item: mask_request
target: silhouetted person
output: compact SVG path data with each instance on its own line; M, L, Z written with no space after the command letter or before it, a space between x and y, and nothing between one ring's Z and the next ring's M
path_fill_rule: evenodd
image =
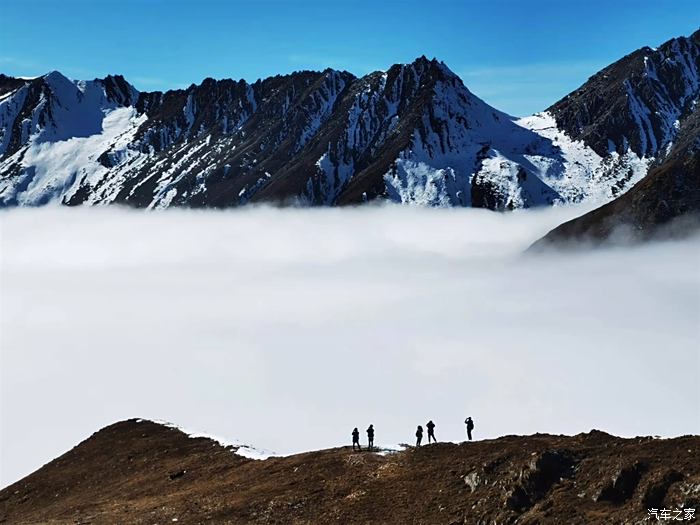
M427 424L426 426L428 431L428 440L430 444L432 438L432 442L437 442L434 433L435 424L434 424L431 419Z
M465 421L468 440L472 441L472 431L474 428L474 424L471 417L467 417Z
M357 428L356 426L352 432L352 441L353 449L354 451L357 445L357 449L361 451L361 449L359 439L359 432Z
M367 430L368 442L368 449L371 450L373 449L374 431L373 425L371 423Z
M416 434L416 447L419 447L421 444L423 434L423 430L422 426L419 425L417 428Z

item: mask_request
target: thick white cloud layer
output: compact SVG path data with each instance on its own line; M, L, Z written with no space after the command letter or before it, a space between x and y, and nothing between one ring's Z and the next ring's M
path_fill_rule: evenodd
M570 254L520 255L530 242L576 212L570 208L501 214L475 210L436 210L389 208L302 210L251 209L229 212L176 211L149 213L111 209L54 209L16 210L0 214L1 256L1 485L5 485L41 466L106 424L132 417L157 418L284 453L347 444L352 428L375 424L378 443L411 442L416 425L435 420L438 440L463 440L463 419L474 416L477 438L538 432L576 433L596 428L624 436L654 434L670 436L700 431L700 244L697 240Z

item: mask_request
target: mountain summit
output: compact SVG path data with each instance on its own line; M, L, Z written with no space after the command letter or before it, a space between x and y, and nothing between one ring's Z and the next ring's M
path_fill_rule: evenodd
M546 112L519 120L504 114L475 96L444 63L424 57L358 78L345 71L303 71L254 82L209 79L183 90L140 93L120 75L89 81L72 81L56 71L29 81L0 75L0 206L39 205L54 202L70 205L119 203L150 208L177 206L225 208L253 202L295 203L305 205L346 205L379 199L424 206L471 206L502 210L594 199L603 202L621 194L644 176L651 163L666 155L685 118L693 112L699 95L700 41L697 31L692 37L675 39L654 50L644 48L614 63Z

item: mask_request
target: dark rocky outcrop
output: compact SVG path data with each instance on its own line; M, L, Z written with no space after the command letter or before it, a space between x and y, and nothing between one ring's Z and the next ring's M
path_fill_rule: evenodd
M574 473L574 468L577 462L574 456L568 451L547 450L535 457L521 474L516 485L512 490L506 501L507 506L515 511L521 512L532 507L537 502L544 498L556 483L566 478L571 478Z
M644 493L642 501L643 505L648 508L661 508L665 507L665 502L666 496L671 486L678 482L682 481L684 477L682 473L673 469L669 469L660 474L657 480L650 482Z
M596 502L606 501L619 505L631 498L635 491L643 475L648 469L648 465L640 460L630 465L624 466L618 470L610 481L604 485L596 498Z

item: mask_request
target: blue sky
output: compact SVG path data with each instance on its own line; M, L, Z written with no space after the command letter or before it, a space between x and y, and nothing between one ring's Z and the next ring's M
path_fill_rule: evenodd
M207 77L254 79L301 69L342 68L359 75L400 62L409 62L421 55L440 58L461 77L471 90L491 104L514 115L524 115L543 109L574 89L603 66L644 45L655 46L675 36L691 34L700 24L700 5L697 0L532 1L472 0L377 0L373 1L249 0L169 0L0 0L0 73L35 76L56 69L73 78L92 78L120 72L141 91L182 87Z

